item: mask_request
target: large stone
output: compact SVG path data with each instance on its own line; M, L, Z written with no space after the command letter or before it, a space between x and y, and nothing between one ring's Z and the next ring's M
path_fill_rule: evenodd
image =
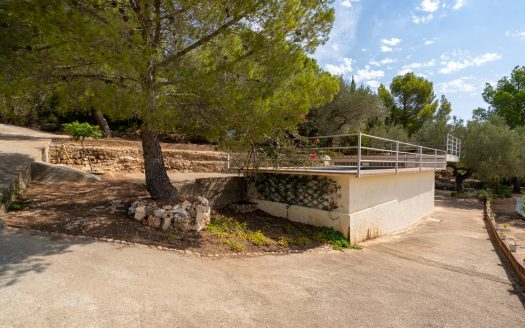
M182 209L186 210L192 206L191 202L190 202L187 200L183 202L180 206Z
M205 198L201 196L198 196L197 199L200 204L200 205L207 206L209 205L209 203L208 199Z
M206 225L210 223L211 217L211 211L210 207L206 206L198 205L196 207L196 212L195 223L192 228L193 230L197 231L201 231Z
M181 208L175 208L171 210L171 212L173 215L174 216L180 216L184 219L188 220L190 216L189 214L185 209Z
M149 215L147 220L147 224L152 227L157 228L161 227L162 219L153 215Z
M138 221L142 221L146 216L146 206L142 205L140 205L135 209L134 218Z
M162 221L161 229L165 231L165 230L169 229L170 225L171 227L172 219L169 217L165 217Z
M165 218L167 215L167 211L164 209L157 209L153 210L153 215L161 218Z

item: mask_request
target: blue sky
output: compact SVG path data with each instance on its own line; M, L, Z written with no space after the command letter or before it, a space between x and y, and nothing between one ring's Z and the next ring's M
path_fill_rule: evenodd
M388 86L394 76L410 71L433 82L437 98L443 93L452 103L453 114L466 120L471 118L472 110L477 107L487 107L481 95L486 82L494 84L503 76L509 75L516 65L525 65L525 0L335 0L336 17L329 41L317 49L315 56L320 66L334 74L341 74L349 79L354 76L357 82L368 85L375 90L380 82Z

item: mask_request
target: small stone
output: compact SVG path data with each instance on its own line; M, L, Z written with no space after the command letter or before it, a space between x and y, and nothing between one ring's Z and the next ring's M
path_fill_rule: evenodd
M134 215L135 220L139 221L143 220L146 216L146 207L143 205L136 207Z
M136 208L134 207L129 207L128 210L128 214L129 216L133 216L135 213Z
M172 209L172 206L168 205L166 205L162 207L164 210L168 211Z
M147 225L155 228L159 228L161 224L162 219L153 215L149 215L147 221Z
M162 220L162 224L161 229L165 231L166 230L171 226L171 223L172 219L168 217L167 217Z

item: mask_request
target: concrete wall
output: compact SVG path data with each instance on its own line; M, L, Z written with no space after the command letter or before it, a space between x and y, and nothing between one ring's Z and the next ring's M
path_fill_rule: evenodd
M352 175L328 176L337 182L340 187L340 196L338 200L338 208L332 211L327 211L299 206L254 199L260 209L273 215L286 218L290 220L320 226L328 226L340 231L347 236L352 243L356 243L390 233L401 230L415 223L434 209L434 171L424 171L422 172L369 176L358 178Z
M434 209L434 171L424 171L417 173L408 173L393 175L370 176L359 178L349 177L350 187L349 207L350 211L350 234L349 238L353 243L401 230L415 223Z

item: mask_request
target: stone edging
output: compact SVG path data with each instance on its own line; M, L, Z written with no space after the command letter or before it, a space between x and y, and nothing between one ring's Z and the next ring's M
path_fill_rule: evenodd
M98 241L137 247L142 248L159 249L157 250L167 251L184 255L209 258L236 257L249 257L269 255L285 255L292 254L311 253L315 252L320 253L327 253L333 250L330 245L324 245L303 251L296 250L292 250L268 252L253 252L231 253L209 254L202 254L198 252L178 249L161 246L149 245L124 241L101 237L95 237L80 235L71 235L63 233L43 231L32 229L23 229L6 226L3 229L16 232L21 231L46 236L59 237L65 239L88 240Z
M518 257L515 253L511 252L506 243L501 239L496 230L494 222L494 216L491 207L490 200L486 200L484 206L484 219L487 223L488 227L488 231L490 235L496 242L499 248L505 256L507 260L510 264L521 285L525 287L525 268L523 260L518 258Z

